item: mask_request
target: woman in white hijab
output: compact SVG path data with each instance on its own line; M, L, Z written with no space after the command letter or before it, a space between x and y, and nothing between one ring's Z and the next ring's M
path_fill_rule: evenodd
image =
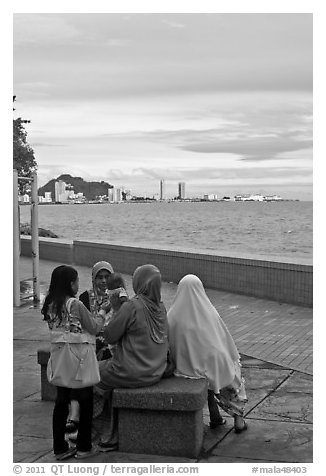
M243 418L245 404L247 400L241 371L240 356L233 340L226 326L206 294L202 282L197 276L190 274L183 277L179 283L176 295L168 314L170 350L175 367L174 375L195 379L204 378L208 381L208 405L210 416L210 427L214 428L225 423L219 412L218 405L229 414L234 417L234 424L235 432L239 433L245 430L247 426Z

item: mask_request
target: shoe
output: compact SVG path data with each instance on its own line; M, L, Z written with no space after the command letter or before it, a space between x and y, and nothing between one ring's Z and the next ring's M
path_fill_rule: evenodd
M88 451L77 451L75 455L75 458L78 459L82 459L91 457L96 455L97 453L98 455L98 449L94 447L92 447L92 449Z
M211 429L214 429L218 427L219 426L225 425L226 423L226 419L223 419L221 416L221 418L215 421L210 421L209 425Z
M235 426L234 431L236 433L240 433L247 430L248 428L248 426L246 422L244 422L244 426L241 428L236 428Z
M99 451L104 452L115 451L118 449L118 445L117 443L113 443L113 444L109 442L100 442L99 441L98 446Z
M62 453L56 454L55 455L56 460L61 461L70 458L76 454L76 448L69 448L69 449Z
M73 433L77 431L78 430L79 422L77 421L72 420L68 420L66 424L66 427L65 432L68 433Z

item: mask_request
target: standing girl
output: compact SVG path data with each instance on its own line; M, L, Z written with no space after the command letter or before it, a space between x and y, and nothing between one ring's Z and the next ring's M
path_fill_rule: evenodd
M88 354L94 353L93 362L98 365L95 356L95 336L101 329L103 325L103 319L100 315L96 320L82 303L74 297L78 293L79 281L77 270L69 266L62 265L53 270L49 289L41 312L47 322L50 331L51 347L50 367L53 376L56 372L63 357L62 349L67 351L66 355L78 355L86 349ZM57 384L57 393L53 415L53 448L57 460L64 460L74 455L77 459L88 457L95 453L92 447L91 436L93 409L93 389L91 385L87 386L75 380L70 384L61 385ZM77 400L80 408L80 414L76 448L71 448L65 438L65 432L66 422L69 410L69 403L71 399ZM70 381L68 376L71 369L71 361L67 358L62 367L65 378ZM84 367L81 373L85 372L94 373L94 369Z

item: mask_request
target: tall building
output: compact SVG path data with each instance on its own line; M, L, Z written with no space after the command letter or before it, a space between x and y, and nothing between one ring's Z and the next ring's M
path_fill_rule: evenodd
M68 196L67 195L66 188L66 184L64 181L60 180L55 182L55 202L63 202L67 201Z
M113 188L108 189L108 198L109 202L121 202L122 200L122 192L121 188L117 188L113 187Z
M113 188L109 188L108 191L108 200L109 202L113 202Z
M113 196L114 198L114 202L121 202L122 200L122 190L119 188L113 188L114 192Z
M179 199L185 199L185 182L179 182L178 185L178 195Z
M45 192L45 202L49 203L52 202L52 196L51 192Z
M160 200L164 200L165 198L165 180L163 179L161 180L160 181Z
M25 203L30 203L30 196L28 194L24 194L22 197L22 202Z

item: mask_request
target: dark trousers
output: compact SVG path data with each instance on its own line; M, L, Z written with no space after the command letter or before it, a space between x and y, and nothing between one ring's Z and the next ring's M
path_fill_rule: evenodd
M57 395L53 415L53 445L54 453L58 454L66 451L69 447L68 443L65 439L65 432L66 424L69 412L69 404L72 399L78 401L80 410L79 423L77 439L77 450L82 451L89 451L92 446L91 440L93 409L93 387L89 387L77 389L73 389L62 387L57 387Z
M215 399L214 393L212 390L208 390L208 399L207 397L209 413L211 422L216 422L220 420L221 418L218 405Z

